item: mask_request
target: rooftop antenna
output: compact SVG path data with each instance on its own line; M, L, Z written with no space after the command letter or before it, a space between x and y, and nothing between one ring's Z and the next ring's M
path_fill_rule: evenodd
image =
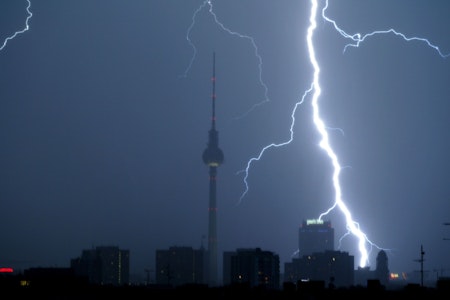
M420 254L420 259L415 260L415 261L420 262L421 266L420 270L421 278L421 287L423 287L423 278L424 272L423 267L424 257L425 253L423 249L423 245L421 245Z

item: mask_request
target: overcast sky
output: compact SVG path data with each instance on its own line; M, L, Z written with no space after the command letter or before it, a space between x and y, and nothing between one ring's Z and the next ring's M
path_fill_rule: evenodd
M35 1L17 0L3 0L0 5L0 61L0 211L2 215L0 265L21 269L38 266L68 267L71 259L81 255L82 250L109 244L130 250L131 272L140 275L155 265L155 250L174 246L207 247L208 167L201 161L211 124L212 58L216 52L216 124L225 161L217 170L218 252L257 247L280 254L281 270L298 249L298 229L303 220L315 218L334 205L333 164L319 144L321 136L314 124L311 93L296 107L312 84L314 71L306 41L312 2L304 0L219 0L208 3L198 0L119 0ZM312 41L320 72L318 80L321 90L318 102L332 148L342 168L339 178L343 201L368 239L375 244L367 262L374 269L378 251L385 248L392 272L412 272L420 270L420 246L425 247L425 271L450 273L450 227L443 224L450 221L450 117L450 58L443 57L450 52L450 2L445 0L330 0L326 15L334 24L321 16L325 1L318 0L317 26ZM345 216L337 206L325 218L335 227L335 248L355 256L355 269L361 257L355 236L348 235L338 243L347 230ZM391 29L397 31L369 36L357 47L344 47L353 41L343 36ZM287 144L270 148L249 165L247 193L242 171L268 144Z

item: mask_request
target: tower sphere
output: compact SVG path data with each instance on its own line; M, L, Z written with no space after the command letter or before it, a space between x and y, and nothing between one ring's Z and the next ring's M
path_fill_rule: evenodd
M216 167L223 163L224 159L224 155L222 150L221 149L217 147L213 147L209 146L204 151L202 157L205 164L211 167Z

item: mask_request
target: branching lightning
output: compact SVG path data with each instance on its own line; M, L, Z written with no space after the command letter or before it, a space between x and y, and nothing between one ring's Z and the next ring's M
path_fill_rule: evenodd
M290 129L291 133L290 138L287 142L265 146L256 157L251 158L247 164L245 170L239 171L245 173L244 179L245 189L240 198L240 203L250 189L247 181L251 164L256 161L260 160L265 151L273 147L279 147L289 144L293 139L293 126L295 122L295 112L298 105L304 102L306 96L311 93L312 97L311 101L313 108L313 121L322 138L319 145L326 153L330 159L334 169L332 179L335 192L335 200L333 205L319 216L320 220L338 206L345 217L347 232L339 241L351 234L357 238L360 255L359 267L364 267L369 262L368 251L366 245L369 244L370 248L374 246L380 249L381 248L369 240L366 234L361 231L359 224L353 219L350 211L342 198L342 192L339 177L342 168L339 163L338 157L331 147L326 126L319 113L319 105L318 101L321 93L320 80L320 68L319 63L316 57L313 39L313 35L317 25L317 20L318 0L311 0L310 24L307 31L307 42L309 58L314 70L312 83L310 88L306 91L301 100L295 106L291 114L292 122ZM336 31L345 38L351 39L353 42L346 45L343 52L349 47L357 47L368 38L378 34L394 34L402 38L408 42L413 41L417 41L425 43L430 47L437 51L441 57L447 58L450 54L443 54L438 47L430 42L426 39L417 37L409 37L393 29L375 31L363 35L359 33L351 35L347 33L338 26L336 22L325 15L325 12L328 7L328 0L325 0L325 4L322 10L322 18L333 25Z
M311 102L313 110L313 122L321 137L319 145L329 158L333 167L332 181L335 192L335 200L333 205L324 212L320 214L319 220L338 207L345 217L347 233L340 238L339 242L347 236L352 235L356 237L358 241L358 247L360 254L359 266L363 267L370 262L368 255L372 247L381 248L369 240L367 236L360 228L359 223L354 220L350 211L342 198L342 191L339 178L342 169L337 156L330 144L329 140L328 131L333 129L326 126L319 113L319 99L321 94L320 77L320 66L316 56L313 40L314 33L317 27L317 19L319 0L310 0L311 4L309 23L306 36L306 40L310 62L313 68L312 82L301 98L295 105L291 114L290 137L287 141L279 143L272 143L262 148L258 155L248 160L245 169L238 171L237 174L244 174L243 180L245 187L237 204L240 204L249 191L248 177L251 165L262 158L265 152L272 148L276 148L288 145L293 141L294 136L295 114L299 105L303 104L307 97L311 96ZM321 11L321 17L327 22L331 24L334 28L343 38L352 40L343 49L344 54L348 47L358 48L362 43L371 37L376 35L393 34L407 42L419 42L424 43L429 47L433 49L443 58L450 56L450 54L444 54L437 46L433 44L427 39L413 36L409 37L404 34L392 29L374 31L366 34L357 33L351 35L340 28L335 21L327 17L325 13L328 7L328 0L323 0L324 5ZM213 17L216 24L227 33L250 41L255 51L255 54L259 61L260 82L266 92L266 99L262 102L254 105L250 111L257 106L269 100L267 96L267 87L262 80L262 60L255 42L253 38L230 30L221 23L214 12L211 0L206 0L195 12L192 18L192 22L185 37L193 49L194 53L188 67L183 75L186 77L192 65L196 55L197 50L190 38L191 31L195 24L197 14L207 6L209 7L209 12ZM334 128L334 130L339 130L343 134L343 130Z
M2 51L6 46L9 41L13 39L17 36L29 30L29 20L31 19L32 15L30 8L31 8L31 4L30 0L27 0L28 4L27 8L26 8L28 16L27 16L24 29L17 31L13 34L5 39L1 47L0 46L0 51Z
M358 247L361 256L359 266L364 267L368 262L368 252L366 248L366 243L368 240L366 234L361 231L358 223L353 220L351 213L345 204L342 198L342 193L339 178L341 167L337 156L330 145L328 134L324 121L320 118L318 101L321 93L321 88L319 82L320 68L316 56L313 41L313 35L317 26L316 19L318 5L317 0L312 0L311 4L310 25L307 31L307 43L310 60L314 70L313 77L313 92L311 101L313 108L313 121L322 138L319 145L326 153L331 160L334 170L332 178L335 191L335 201L333 206L319 216L319 219L338 206L344 215L346 220L346 224L347 230L357 237L358 241Z
M186 77L190 70L197 54L197 49L195 45L190 38L192 29L193 29L196 23L196 19L198 14L207 6L209 7L208 12L213 17L215 24L219 26L222 30L231 35L239 38L248 40L252 44L256 58L258 59L259 77L259 81L260 85L264 88L264 99L261 101L255 104L245 113L237 118L242 118L259 106L270 101L268 95L268 87L264 82L262 78L262 57L260 56L258 48L255 41L253 37L246 35L233 31L228 28L221 22L219 20L217 16L213 10L212 0L205 0L197 9L194 13L192 17L192 21L187 31L186 35L186 39L193 50L193 54L190 61L188 66L185 71L182 77Z
M293 129L295 124L295 114L298 106L303 103L306 97L314 88L314 84L312 84L308 91L307 89L301 98L301 100L295 104L294 108L291 114L291 120L292 118L290 129L290 138L286 142L278 143L272 143L264 147L257 156L252 158L248 161L245 169L237 172L237 174L246 173L243 180L245 184L245 189L240 198L238 204L240 204L248 192L249 190L249 186L247 181L249 174L249 170L252 163L261 159L263 155L268 149L281 147L291 143L293 141L294 131Z
M376 35L393 34L401 38L407 42L415 41L424 43L428 46L434 49L443 58L449 57L450 53L446 54L442 53L438 46L434 45L427 39L419 37L409 37L404 34L399 32L392 28L385 30L380 30L371 32L366 34L356 33L352 35L349 34L340 28L335 21L329 18L325 14L326 9L327 11L328 5L328 0L326 0L324 8L322 10L322 18L333 25L336 31L343 37L347 39L350 39L354 42L348 44L344 47L343 52L345 52L348 47L353 47L358 48L366 39Z
M361 256L359 266L363 267L369 262L366 244L380 248L370 241L367 237L365 233L361 231L358 223L353 220L350 212L342 199L342 194L339 180L339 176L341 169L336 155L329 144L327 132L324 124L319 115L318 98L320 94L319 75L320 69L316 59L312 39L312 32L316 27L316 21L317 0L311 0L312 5L310 23L307 38L311 62L314 68L314 92L312 101L314 118L314 122L322 137L320 145L326 152L332 162L334 168L333 179L333 183L335 191L335 202L330 208L319 216L320 219L331 211L337 206L344 215L346 220L347 234L340 238L340 242L346 235L353 234L358 240L358 246ZM343 37L354 41L344 46L344 53L348 47L353 47L358 48L366 39L379 34L393 34L401 38L407 42L416 41L422 42L437 51L442 58L447 58L450 54L443 54L438 46L431 43L428 39L417 37L409 37L393 29L374 31L363 35L359 33L351 35L340 28L335 21L326 16L325 12L328 7L328 0L325 0L325 4L322 10L322 18L332 24L337 32Z

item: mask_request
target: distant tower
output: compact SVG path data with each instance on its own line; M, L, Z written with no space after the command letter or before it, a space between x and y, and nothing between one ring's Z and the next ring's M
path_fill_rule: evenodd
M212 80L212 111L211 128L209 131L209 136L207 148L204 151L202 157L204 162L209 168L209 204L208 249L208 281L209 285L214 286L218 284L218 264L217 241L217 218L216 183L217 167L224 162L224 155L218 144L218 132L215 128L215 123L216 119L215 112L215 101L216 97L215 92L215 53L213 53L213 73Z
M388 258L386 253L384 250L380 250L376 258L376 268L375 272L376 274L376 278L379 279L380 283L385 286L388 284L389 280L389 275Z

